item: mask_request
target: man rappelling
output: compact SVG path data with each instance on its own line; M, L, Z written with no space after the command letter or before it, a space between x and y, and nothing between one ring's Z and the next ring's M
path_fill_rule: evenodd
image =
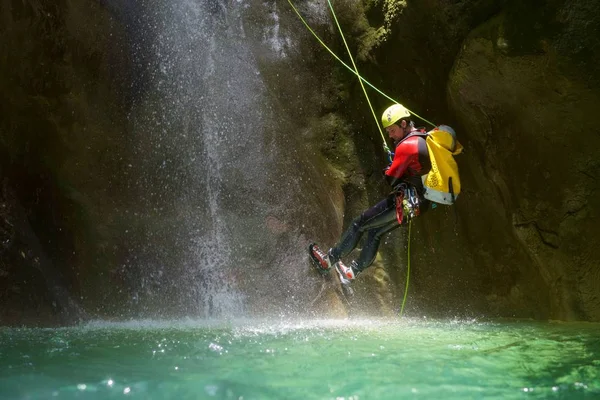
M391 162L384 171L384 178L393 189L389 195L354 219L339 241L325 253L315 244L309 245L309 253L316 268L323 274L335 269L339 275L342 284L348 284L373 263L383 236L401 226L406 225L414 218L430 209L432 200L439 203L452 204L460 190L457 168L452 156L459 153L463 148L455 141L454 132L450 127L442 126L429 132L415 128L409 110L399 104L394 104L385 110L380 121L394 143L394 152L390 154ZM353 251L366 232L366 239L358 258L345 265L341 260ZM436 187L428 183L429 174L437 183ZM450 161L450 166L446 165L446 161Z
M452 205L460 191L460 182L457 165L453 157L462 151L462 147L456 139L456 134L452 128L442 125L438 127L400 104L396 103L386 109L382 116L381 121L390 138L394 141L394 153L390 152L366 90L365 83L389 100L394 100L371 84L360 75L330 0L328 4L351 61L352 67L343 62L318 36L309 26L292 2L287 0L303 23L324 48L357 77L380 133L391 162L384 172L386 181L392 186L393 190L388 196L356 218L343 234L337 244L324 253L315 243L309 245L310 258L317 269L325 274L334 269L338 272L342 284L347 285L374 262L381 239L384 235L403 225L408 225L410 229L412 219L431 208L431 202ZM347 266L340 260L349 254L357 245L365 232L367 236L359 257ZM411 119L411 114L435 127L432 131L417 129Z

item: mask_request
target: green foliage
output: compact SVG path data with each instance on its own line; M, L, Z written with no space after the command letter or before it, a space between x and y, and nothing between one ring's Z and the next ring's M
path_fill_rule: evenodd
M336 15L343 27L344 33L349 43L351 48L356 48L356 60L363 62L367 61L374 62L372 51L377 48L389 38L393 30L393 26L406 7L406 0L365 0L361 3L347 0L336 1L334 5ZM378 16L371 21L370 20L369 14L375 14Z
M348 123L341 115L334 113L329 113L317 119L312 121L310 130L318 133L319 143L320 149L325 158L329 161L331 169L334 175L341 183L345 183L347 179L345 171L351 171L353 166L348 164L355 164L355 156L356 152L353 143L350 139L350 132Z
M396 21L398 16L402 14L402 12L407 5L407 2L404 0L375 0L382 2L382 7L384 14L384 25L385 29L389 31L391 28L392 24Z
M399 17L407 6L406 0L365 0L365 9L370 10L379 10L383 16L383 25L375 29L378 38L376 43L380 43L388 39L392 31L393 24L397 21Z
M357 58L362 61L365 61L371 59L370 55L373 49L375 49L381 45L382 43L386 41L389 35L389 30L383 27L377 28L369 28L360 38L360 43L357 55Z

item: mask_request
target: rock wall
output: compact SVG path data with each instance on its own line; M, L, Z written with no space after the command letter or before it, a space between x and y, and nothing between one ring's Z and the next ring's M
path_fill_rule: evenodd
M362 58L363 75L414 111L436 122L455 126L467 151L458 158L464 189L454 209L439 207L415 223L412 239L412 275L408 311L417 315L500 316L588 320L599 321L599 258L592 249L599 235L595 222L599 204L597 185L599 150L592 117L598 108L598 31L598 6L581 1L550 1L528 5L499 1L457 2L369 2L359 5L360 13L339 11L346 25L355 24L354 38L349 40ZM392 300L396 305L405 284L406 236L395 232L382 248L386 271L396 283ZM373 132L372 121L356 119L354 109L349 116L359 131ZM374 102L380 112L390 102L379 97ZM362 92L355 85L351 97L362 103ZM375 131L370 140L380 141ZM342 2L352 9L358 6Z
M306 85L323 64L323 57L312 57L316 46L309 39L298 45L293 38L305 28L287 23L293 16L283 14L281 30L276 2L221 3L101 0L48 2L11 0L0 8L0 33L7 39L0 44L0 108L8 118L0 120L0 174L2 178L0 234L3 240L0 257L0 324L69 324L87 318L169 317L206 315L228 302L227 286L234 286L244 293L248 315L342 310L338 290L323 291L321 277L307 273L306 250L309 240L332 240L341 230L343 202L339 170L320 153L339 132L334 108L333 79L322 79L317 88ZM227 258L232 255L223 271L209 267ZM305 306L323 293L328 302L314 301L315 307ZM204 132L214 132L213 143L205 143ZM289 274L281 274L281 265L294 265ZM224 244L218 235L240 239ZM207 153L224 149L232 156ZM263 94L262 80L268 81L270 89ZM224 298L215 300L205 295L211 292ZM211 184L212 197L206 195Z
M567 2L540 9L532 9L522 6L515 10L509 9L481 26L465 40L449 80L448 91L451 106L468 135L468 139L477 155L483 174L475 176L480 199L489 204L506 224L506 233L523 248L529 259L512 257L521 271L537 270L540 283L522 279L517 283L523 291L541 292L547 296L548 302L537 302L536 306L547 311L551 318L600 320L600 258L593 249L600 230L595 222L600 204L597 178L599 170L600 142L592 116L600 106L600 76L597 64L592 61L600 56L600 42L597 25L599 8L583 2ZM469 162L468 168L477 169L477 164Z
M407 314L433 316L505 316L600 321L600 260L592 248L598 239L598 137L591 119L599 104L599 5L579 0L544 1L535 6L503 1L345 1L335 2L336 11L361 72L370 82L429 120L454 126L466 150L459 160L464 189L455 208L440 207L414 222L411 243L412 265ZM107 316L186 315L187 300L178 295L187 270L172 250L191 237L172 236L168 227L188 218L179 207L178 193L166 185L161 202L147 196L146 187L169 178L170 170L145 175L154 158L138 158L153 144L134 136L153 126L152 113L161 102L160 92L146 94L152 76L147 52L152 50L154 16L155 2L10 0L0 10L0 97L0 146L0 303L0 324L69 324L90 316ZM256 267L252 276L235 272L234 277L251 300L250 311L256 315L275 309L269 293L285 307L313 315L394 315L400 307L406 275L407 232L397 229L385 242L376 263L354 285L356 294L346 302L335 279L322 279L299 262L310 239L331 245L353 217L388 193L380 175L384 162L380 139L355 76L333 61L298 21L285 0L265 2L253 1L243 27L256 42L267 41L251 50L269 90L265 106L274 124L293 134L281 135L275 129L262 139L273 157L273 170L283 178L268 180L273 187L292 190L297 208L283 207L290 199L282 194L271 213L251 215L239 229L267 233L238 247L238 258ZM344 57L344 47L322 3L303 2L300 9L333 50ZM268 37L283 39L285 57L276 57L269 50ZM274 250L262 266L260 255L272 244L286 249L281 259ZM152 264L171 265L166 271L179 279L174 281L145 266ZM370 98L378 115L390 101L374 93ZM279 273L282 258L293 275ZM130 109L145 95L131 122ZM229 206L227 219L236 219L236 206ZM215 15L222 14L222 3L213 2ZM288 157L274 157L283 149L292 149ZM170 209L158 214L156 205ZM173 156L175 168L183 161Z
M97 2L61 1L52 2L9 0L0 7L0 33L4 39L0 45L0 146L0 171L3 189L0 199L3 209L0 224L3 240L0 269L0 294L3 306L0 312L0 323L45 322L56 320L64 323L76 321L82 316L77 310L82 299L84 277L92 265L106 265L103 261L112 257L114 240L108 231L116 208L123 199L122 183L115 174L122 167L125 142L120 134L124 123L125 93L120 90L124 81L129 81L127 56L121 52L124 39L122 26ZM90 300L96 302L101 299L90 295ZM100 243L97 248L89 243Z

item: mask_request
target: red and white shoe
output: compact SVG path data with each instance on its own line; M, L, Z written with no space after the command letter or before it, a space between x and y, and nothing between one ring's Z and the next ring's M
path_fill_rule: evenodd
M313 264L318 271L324 274L328 273L332 268L332 264L330 258L328 254L323 252L315 243L309 244L309 255Z
M340 278L341 283L345 285L349 284L355 279L356 275L352 267L348 267L340 261L338 261L335 265L336 271L337 271Z

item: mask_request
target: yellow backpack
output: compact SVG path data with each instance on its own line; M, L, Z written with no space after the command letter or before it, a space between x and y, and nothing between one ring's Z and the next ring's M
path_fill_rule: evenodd
M444 125L440 126L424 134L429 152L431 163L431 168L430 172L422 177L425 190L424 197L432 202L449 205L453 204L461 190L461 186L458 168L454 156L459 154L463 151L463 147L456 139L456 133L451 127Z

